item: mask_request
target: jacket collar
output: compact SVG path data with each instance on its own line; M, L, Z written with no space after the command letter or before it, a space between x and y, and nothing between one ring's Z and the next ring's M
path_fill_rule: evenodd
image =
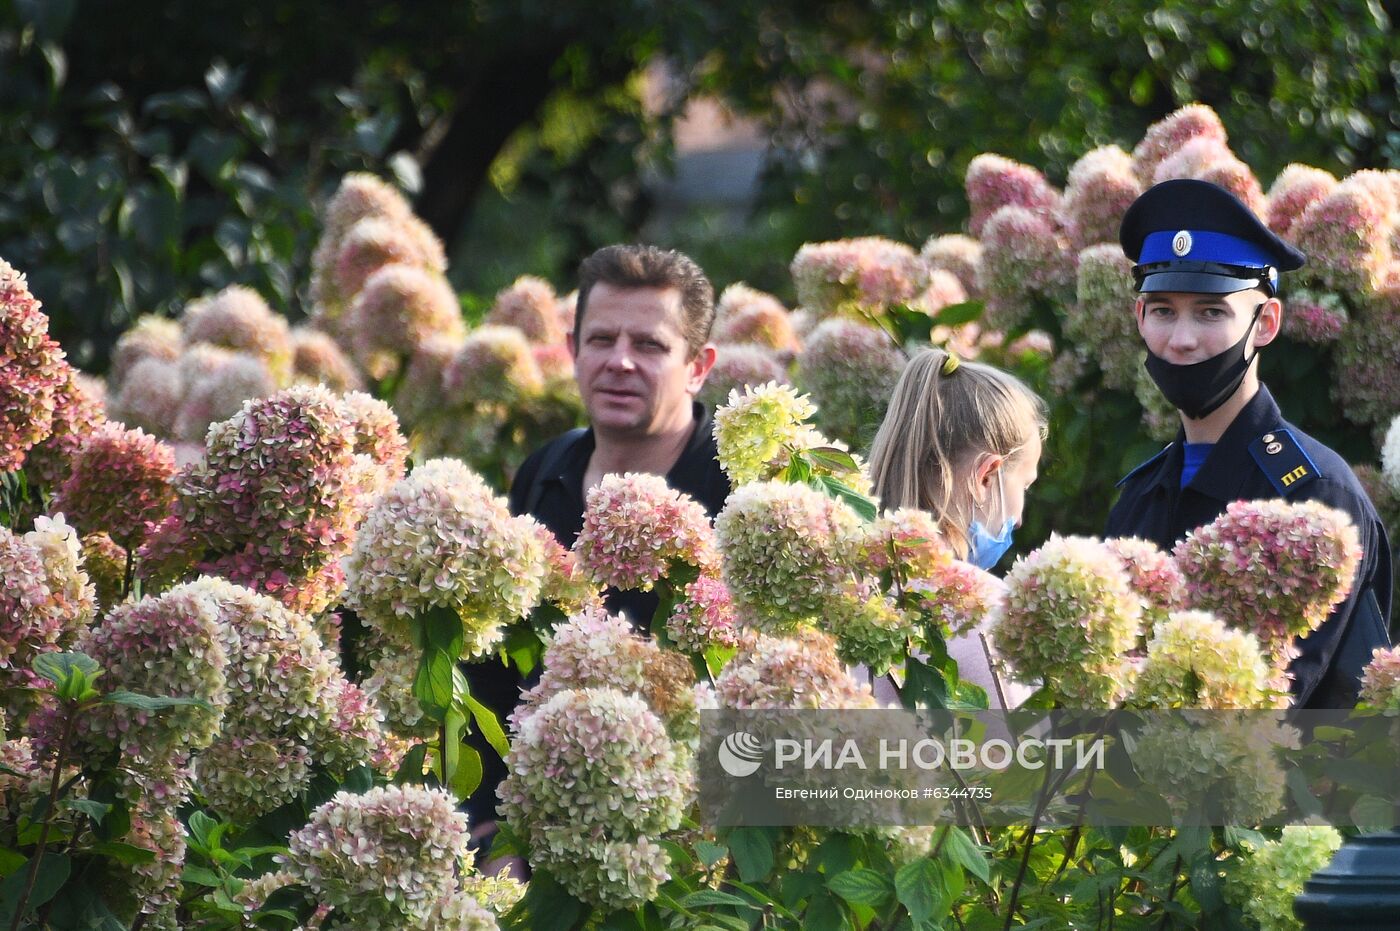
M581 489L588 463L595 448L595 434L591 425L579 438L561 460L557 475L551 476L572 489ZM684 448L666 477L670 480L698 453L702 451L711 440L712 426L712 416L706 406L698 401L692 401L694 428Z
M1248 451L1248 445L1261 435L1282 425L1281 413L1268 388L1261 383L1258 391L1226 429L1199 470L1186 487L1210 498L1226 502L1239 498L1256 466ZM1175 462L1176 468L1159 472L1158 482L1179 482L1181 453L1175 449L1169 459ZM1184 430L1179 430L1175 445L1179 449L1185 442Z

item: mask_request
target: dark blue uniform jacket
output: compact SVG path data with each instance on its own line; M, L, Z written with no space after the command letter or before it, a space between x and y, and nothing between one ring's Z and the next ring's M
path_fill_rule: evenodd
M1388 538L1375 509L1348 464L1332 450L1285 421L1268 390L1264 386L1232 422L1188 485L1181 489L1183 432L1163 451L1134 470L1119 483L1122 493L1109 515L1106 536L1144 538L1169 551L1188 532L1215 519L1231 501L1282 498L1294 501L1315 500L1348 513L1357 527L1364 555L1352 590L1319 629L1297 642L1301 653L1292 664L1295 704L1303 708L1347 708L1356 704L1360 675L1374 648L1389 646L1388 623L1392 585L1392 564Z

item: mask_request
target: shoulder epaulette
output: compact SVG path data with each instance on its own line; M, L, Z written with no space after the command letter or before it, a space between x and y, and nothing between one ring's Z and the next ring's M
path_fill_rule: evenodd
M1273 485L1278 494L1285 497L1295 493L1303 486L1320 477L1322 473L1288 429L1280 428L1266 433L1251 443L1248 448L1251 455Z
M1134 468L1116 483L1115 487L1121 487L1135 476L1146 469L1151 466L1169 452L1174 444L1170 443L1157 453Z

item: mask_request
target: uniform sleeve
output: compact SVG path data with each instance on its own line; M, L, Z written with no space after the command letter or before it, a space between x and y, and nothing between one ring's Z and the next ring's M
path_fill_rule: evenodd
M1301 653L1292 665L1296 692L1301 706L1326 708L1349 707L1355 704L1360 675L1374 648L1390 643L1384 618L1389 609L1389 543L1373 507L1365 497L1343 483L1324 478L1311 484L1301 500L1314 500L1347 513L1355 524L1363 554L1348 596L1318 629L1301 641Z

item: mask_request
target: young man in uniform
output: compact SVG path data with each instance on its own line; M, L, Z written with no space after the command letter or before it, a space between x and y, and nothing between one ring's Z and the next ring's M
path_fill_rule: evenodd
M1374 507L1346 462L1334 451L1285 421L1267 388L1259 381L1257 355L1278 335L1283 309L1277 294L1279 273L1301 267L1305 256L1271 232L1240 200L1220 187L1198 180L1171 180L1152 187L1130 207L1120 227L1120 244L1135 266L1137 324L1147 349L1146 368L1162 393L1179 411L1182 425L1175 441L1120 481L1121 495L1109 515L1107 536L1145 538L1168 550L1191 530L1215 519L1231 501L1276 498L1292 501L1315 500L1348 513L1358 530L1364 556L1349 596L1316 631L1298 641L1299 654L1290 667L1295 707L1346 708L1356 704L1361 672L1375 648L1389 645L1388 622L1392 584L1389 542Z
M669 486L697 500L714 519L731 489L718 461L710 413L695 398L716 358L709 337L714 317L714 289L697 264L681 253L643 245L613 245L598 250L580 265L574 332L568 337L577 383L591 427L568 432L539 448L523 463L511 486L509 500L512 513L533 515L567 548L581 532L587 491L611 473L644 472L664 475ZM467 675L474 697L494 710L503 721L518 702L524 684L515 670L490 660L467 667ZM483 758L483 780L467 806L476 832L489 838L496 807L495 788L506 772L501 760L477 734L468 738ZM655 593L608 591L604 594L608 611L625 614L641 632L648 631L659 600Z

